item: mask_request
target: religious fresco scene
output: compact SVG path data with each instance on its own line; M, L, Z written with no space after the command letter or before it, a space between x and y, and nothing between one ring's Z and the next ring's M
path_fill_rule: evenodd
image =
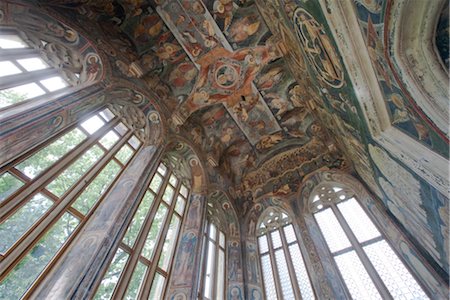
M44 1L7 0L0 2L0 299L154 299L446 299L449 291L449 146L448 117L449 27L448 0L430 0L430 6L391 0L48 0Z

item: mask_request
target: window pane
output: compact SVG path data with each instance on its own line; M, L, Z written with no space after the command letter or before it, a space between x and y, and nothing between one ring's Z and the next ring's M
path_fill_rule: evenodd
M177 202L175 207L175 211L181 215L182 217L183 215L184 209L186 202L183 198L179 196L177 199Z
M122 123L119 123L115 128L118 133L123 136L124 135L128 132L128 128Z
M275 285L274 280L270 258L268 254L261 256L261 263L262 267L264 284L266 296L266 299L278 299L276 293Z
M216 287L217 285L217 292L216 299L220 300L225 298L224 297L224 273L225 255L223 250L219 250L218 262L216 263L218 264L217 269L218 269L217 274Z
M429 299L398 257L385 240L363 247L364 249L375 268L390 292L394 299Z
M302 298L305 299L315 299L314 295L308 275L300 249L298 244L296 243L290 246L289 245L289 250L293 264L297 279L298 284L300 289Z
M40 194L37 194L31 199L23 206L4 222L0 224L0 253L5 253L31 226L52 206L53 202Z
M17 190L22 186L25 184L20 180L8 172L6 172L0 176L0 203L4 200L8 198L8 196L15 192Z
M212 295L213 281L212 282L213 275L214 269L213 271L214 266L215 256L215 246L213 242L209 241L208 244L207 264L205 276L204 294L208 299L212 299Z
M148 234L141 254L145 257L150 260L152 257L154 249L159 241L159 237L162 230L164 222L166 218L167 212L167 207L161 203L159 206L152 223L150 230Z
M135 150L137 150L141 144L141 142L137 137L133 135L133 137L132 135L128 142Z
M324 210L314 214L314 215L324 237L329 247L331 252L335 252L345 248L350 247L350 243L342 228L332 210L329 208Z
M172 257L172 253L174 249L175 243L177 238L180 225L180 220L178 216L174 215L173 214L170 224L164 243L158 265L162 270L167 271L168 269L169 264Z
M125 165L131 157L132 156L134 152L129 146L125 144L122 147L115 156L121 163Z
M107 149L109 149L119 140L119 136L112 130L103 136L103 137L99 142Z
M162 295L164 284L165 278L161 275L158 273L156 273L153 281L149 297L148 299L151 300L158 299L162 299Z
M225 246L225 234L224 236L223 232L219 231L219 243L220 247L224 248Z
M173 174L172 174L169 179L170 184L172 184L172 186L176 187L178 180Z
M23 101L32 98L45 94L45 91L36 84L34 83L31 83L19 86L18 86L0 91L0 109Z
M338 207L348 224L360 243L374 238L380 236L380 233L369 218L365 212L358 203L354 197L348 200L337 204Z
M10 61L0 61L0 77L12 75L22 73L22 71L15 65Z
M92 207L100 198L120 171L121 169L119 165L114 161L110 161L100 173L95 178L78 198L72 206L76 209L82 213L86 215Z
M150 189L156 193L158 193L160 187L162 183L163 179L159 174L155 173L155 174L150 184Z
M107 108L103 110L99 113L107 122L108 122L114 118L116 116Z
M83 141L87 136L78 129L74 129L62 136L52 143L30 157L15 167L27 176L32 179L38 175L57 161Z
M293 226L292 225L291 223L283 228L285 236L286 237L287 243L295 242L296 240L296 238Z
M344 280L350 292L353 299L382 299L378 292L375 286L363 265L359 259L355 251L351 251L344 254L336 256L335 260L341 273Z
M170 185L167 185L162 198L166 203L170 204L172 201L173 196L175 191Z
M2 282L0 282L0 294L5 299L19 299L36 279L50 261L76 228L79 222L77 219L68 213L65 213L28 253L14 268Z
M211 223L209 226L210 227L209 236L209 237L215 241L216 239L216 227L215 225Z
M133 299L137 299L138 294L146 272L147 268L145 265L138 261L128 286L126 294L124 299L130 300Z
M11 49L24 48L28 48L28 45L17 35L0 35L0 48L5 49Z
M22 59L17 60L17 61L25 70L29 71L29 72L43 69L48 68L48 66L41 58L35 57L34 58L30 58Z
M99 117L96 115L95 115L82 123L81 126L91 135L99 129L104 126L105 122Z
M167 169L165 165L161 163L159 166L157 171L162 175L164 176L166 173Z
M188 189L183 185L181 185L180 192L180 194L184 196L185 197L187 197L188 193Z
M122 241L129 246L133 247L135 241L141 229L142 225L153 202L154 197L151 193L147 191L144 196L132 220Z
M61 78L62 77L56 76L43 80L40 81L40 82L45 88L51 92L67 87L68 83Z
M259 246L259 250L260 254L263 254L267 252L268 250L268 245L267 236L265 235L258 237Z
M291 280L289 273L288 268L283 249L278 249L280 250L275 251L275 256L276 262L278 269L278 273L280 280L280 282L284 299L294 299L294 295Z
M280 234L278 230L276 230L270 233L270 236L271 234L273 248L277 248L281 247L282 244Z
M110 299L126 263L128 259L129 255L120 248L119 248L116 253L105 275L102 280L98 289L95 295L94 299L101 299L103 300Z
M47 186L47 189L57 196L60 197L77 181L86 173L95 162L97 162L104 152L98 146L94 145L72 164L62 173Z

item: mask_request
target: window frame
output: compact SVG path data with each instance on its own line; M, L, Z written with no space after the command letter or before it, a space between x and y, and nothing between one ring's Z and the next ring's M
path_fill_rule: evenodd
M187 186L173 171L172 165L164 163L160 161L157 165L136 206L133 211L117 244L113 249L112 253L115 253L110 258L98 278L93 289L92 297L95 299L105 277L114 259L116 254L120 249L128 255L124 265L110 295L110 299L122 298L126 295L131 281L138 264L143 262L146 267L137 292L137 298L148 298L151 292L156 275L159 274L165 277L162 289L161 298L165 297L174 266L176 250L182 237L182 229L184 222L187 217L187 213L191 191L191 187ZM169 229L171 221L175 214L179 219L179 224L177 233L172 246L172 256L170 260L166 272L158 266L164 244L164 240ZM145 197L146 193L152 193L153 199L146 213L143 221L131 247L123 241L136 215L140 205ZM162 204L167 210L162 221L163 226L161 231L158 232L158 240L153 249L151 255L151 259L146 258L142 254L149 234L152 227L154 218ZM166 188L169 185L174 188L174 193L170 204L168 204L162 199ZM150 186L157 173L163 178L156 193L150 187ZM182 197L185 201L183 209L181 214L175 210L178 197ZM175 187L168 181L173 174L177 179L177 183ZM185 197L180 192L183 185L188 191ZM164 175L159 171L162 164L166 170Z
M143 142L135 134L133 129L128 126L106 106L102 106L76 121L75 123L65 128L38 146L28 151L0 169L1 176L7 173L22 181L22 186L17 189L0 202L1 215L0 219L2 223L7 220L33 199L36 195L40 194L53 203L0 255L0 264L5 266L0 276L0 282L6 279L14 269L44 237L65 214L70 214L78 220L77 225L32 282L21 297L28 297L42 281L72 242L77 236L96 209L104 199L136 155L143 146ZM32 178L28 177L16 167L23 162L73 130L78 130L86 136L75 146ZM48 187L58 176L70 168L77 160L94 147L101 149L102 153L89 167L64 193L58 196L50 191ZM118 171L94 203L85 214L72 206L78 200L81 195L107 166L112 160L119 167ZM82 123L97 115L105 123L91 134L83 128ZM101 144L100 140L113 129L119 138L108 148ZM116 156L125 144L133 150L126 163L121 162ZM140 143L136 149L128 142L134 135ZM112 113L112 117L109 121L100 115L107 109ZM121 123L126 129L122 136L115 128Z

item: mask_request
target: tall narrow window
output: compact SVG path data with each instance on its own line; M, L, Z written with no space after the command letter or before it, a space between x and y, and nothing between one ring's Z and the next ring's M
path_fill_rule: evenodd
M31 292L39 280L40 276L52 263L74 234L88 218L116 179L140 147L141 141L110 110L106 108L59 135L38 149L21 157L0 171L0 295L6 299L17 299Z
M42 96L49 97L51 94L77 84L78 80L71 82L63 78L62 74L55 68L50 60L44 60L38 51L30 47L19 35L16 31L0 29L0 109L31 99Z
M324 185L317 188L319 192L313 196L312 201L310 205L317 223L325 240L343 279L353 299L383 299L387 298L400 299L429 299L425 293L389 245L350 191L340 187Z
M154 175L140 203L104 276L96 292L94 299L146 299L163 299L173 257L173 253L178 239L180 229L188 198L189 190L170 169L161 163Z
M289 216L285 213L278 210L270 209L261 217L258 233L258 245L263 276L264 288L267 299L315 299L314 294L295 232Z
M209 222L204 234L205 246L205 268L203 282L202 299L215 299L220 300L225 298L225 241L225 234L211 222Z

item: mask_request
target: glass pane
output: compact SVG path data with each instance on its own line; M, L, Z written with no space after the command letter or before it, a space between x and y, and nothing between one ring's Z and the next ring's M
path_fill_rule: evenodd
M105 109L99 113L101 117L102 117L108 122L114 118L116 116L107 108Z
M215 241L216 239L216 227L215 225L211 223L209 226L210 227L209 236L209 237Z
M349 241L347 237L332 210L329 208L314 214L315 218L326 241L331 252L335 252L340 250L351 246Z
M354 197L348 200L337 204L338 207L353 232L360 243L371 239L380 236L380 232L379 232L365 212Z
M87 137L80 130L76 128L67 133L52 143L36 153L15 167L19 170L28 177L32 179L56 162L71 150L83 141Z
M309 278L304 262L303 258L300 251L299 246L296 242L295 244L289 246L289 250L294 268L296 275L298 284L300 288L302 299L315 299L314 295Z
M158 273L156 273L153 281L150 293L148 300L162 299L162 295L164 284L165 278L161 275Z
M212 282L213 277L215 256L215 246L213 242L209 241L208 244L207 264L205 276L204 295L206 297L209 299L213 299L212 298L213 280Z
M185 197L187 197L188 193L188 189L182 184L180 190L180 194L184 196Z
M168 211L166 205L160 204L154 218L149 232L147 236L146 241L141 254L145 257L150 260L152 257L154 249L159 241L159 237L162 230L164 226L163 227L166 217Z
M265 235L258 237L259 249L259 253L262 254L266 253L268 250L268 245L267 236Z
M67 82L60 77L59 76L55 76L44 80L41 80L40 82L45 88L51 92L61 89L67 86L68 85Z
M120 248L119 247L105 275L102 280L98 289L95 295L94 299L100 299L105 300L110 299L113 293L115 287L122 273L129 256L127 253Z
M45 94L45 91L36 84L34 83L30 83L24 85L18 86L0 91L0 108L6 107L23 101L32 98Z
M274 280L270 258L268 254L261 256L261 263L262 267L264 284L266 296L266 299L278 299L276 293L275 285Z
M272 241L273 248L275 249L281 247L282 243L279 231L277 230L274 231L270 233Z
M294 299L294 294L288 268L283 249L278 249L280 250L275 251L275 257L279 275L282 292L284 299Z
M138 149L141 144L141 142L137 137L133 135L128 141L129 144L136 150Z
M178 236L178 233L180 225L180 220L178 216L174 215L173 214L170 224L164 243L158 265L162 270L167 271L170 262L172 257L172 253Z
M167 171L167 167L162 163L161 163L158 168L158 172L162 175L164 176L165 175Z
M26 255L14 268L2 282L0 282L0 293L3 299L19 299L36 279L50 261L70 236L79 223L79 220L66 212Z
M296 238L293 226L291 223L283 228L286 239L288 243L295 242L296 240Z
M428 298L420 286L409 272L401 261L391 248L385 240L363 247L372 263L394 299L428 299Z
M4 200L8 198L8 196L15 192L17 190L22 186L25 184L20 180L8 172L6 172L0 176L0 203Z
M47 189L57 196L60 197L77 181L88 171L95 162L97 162L104 152L98 146L94 145L73 163L62 173L47 186Z
M224 298L224 281L225 273L224 275L225 267L225 254L223 250L219 250L219 253L217 265L217 274L216 285L217 289L216 294L217 292L216 299L220 300Z
M351 251L344 254L335 257L336 262L344 280L350 292L353 299L382 299L378 292L375 286L363 265L357 255L355 251Z
M53 202L40 194L37 194L11 216L7 220L0 224L0 253L5 253L31 226L52 206Z
M110 161L100 173L96 177L83 192L77 199L72 206L73 207L85 215L87 214L92 207L100 198L120 171L121 169L119 165L114 161Z
M121 163L125 165L131 157L132 156L134 152L129 146L125 144L122 147L115 156Z
M22 73L22 71L15 65L10 61L0 61L0 77L12 75Z
M159 174L155 173L155 174L150 184L150 189L156 193L158 193L160 187L162 183L163 179Z
M127 289L124 300L125 299L129 300L136 299L137 299L138 294L146 272L147 268L144 264L138 261L138 262L132 276Z
M49 67L48 66L42 59L37 57L33 57L33 58L20 59L16 61L26 70L29 71L29 72L44 69Z
M179 196L177 199L177 202L175 207L175 211L178 213L182 216L183 216L184 210L184 209L186 202L183 198Z
M154 200L154 196L149 192L147 191L144 196L132 220L122 241L129 246L133 247L135 241L141 229L143 223L149 211Z
M124 135L128 132L128 127L126 127L123 123L119 123L115 128L118 133L123 136Z
M173 196L175 192L175 190L169 185L167 185L162 198L166 203L170 204L172 201Z
M99 129L104 126L105 123L99 116L95 115L82 123L81 126L91 135Z
M223 232L219 231L219 243L220 247L224 248L225 246L225 236Z
M109 149L119 140L119 136L112 130L103 136L103 137L99 142L107 149Z
M172 174L169 179L169 181L172 186L176 187L178 180L178 179Z
M5 49L11 49L24 48L28 48L28 45L17 35L0 35L0 48Z

